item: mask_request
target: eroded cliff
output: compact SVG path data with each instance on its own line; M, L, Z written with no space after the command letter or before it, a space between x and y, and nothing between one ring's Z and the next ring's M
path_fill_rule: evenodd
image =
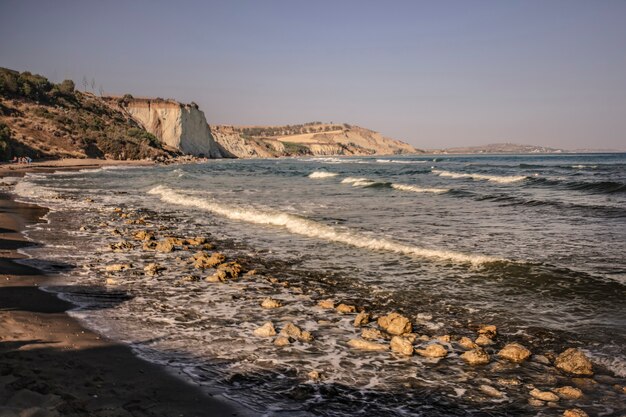
M204 113L195 104L183 104L173 100L153 99L133 99L123 99L122 104L130 116L139 123L149 132L158 138L163 144L187 154L215 158L219 158L223 156L208 127Z

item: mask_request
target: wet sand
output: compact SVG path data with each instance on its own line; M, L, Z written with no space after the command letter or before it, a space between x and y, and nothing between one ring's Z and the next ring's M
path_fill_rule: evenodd
M129 347L106 339L82 326L65 312L73 305L37 288L50 280L38 270L15 262L23 257L16 250L36 243L27 241L21 233L26 225L38 221L47 212L44 208L15 202L6 194L0 192L0 356L0 415L5 416L237 416L249 414L218 394L211 396L160 367L137 358Z

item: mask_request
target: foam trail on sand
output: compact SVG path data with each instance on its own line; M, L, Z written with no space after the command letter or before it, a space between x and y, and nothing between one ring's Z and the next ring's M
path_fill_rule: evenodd
M349 245L370 250L387 251L438 261L451 261L456 263L478 265L492 262L503 261L504 259L488 256L468 254L445 250L427 249L404 244L381 238L373 238L363 234L351 231L341 230L295 215L277 211L238 207L224 204L204 198L198 198L177 191L164 186L157 186L148 191L148 194L160 196L161 200L168 203L197 208L234 220L258 224L282 227L295 234Z
M321 179L333 177L337 176L338 174L336 173L324 171L314 171L308 175L309 178L316 179Z
M454 178L452 179L470 178L476 180L486 180L491 182L504 183L510 183L514 182L521 181L527 178L526 176L503 176L487 175L479 174L471 173L473 174L457 173L448 171L440 170L432 170L433 174L443 177Z

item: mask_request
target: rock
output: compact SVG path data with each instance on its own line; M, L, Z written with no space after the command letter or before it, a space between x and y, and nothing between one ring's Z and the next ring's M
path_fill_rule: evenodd
M161 241L157 242L154 249L160 252L171 252L175 250L175 248L174 244L166 239L166 240Z
M224 263L219 265L218 267L218 271L223 271L226 275L227 277L231 279L235 279L239 277L239 276L242 271L242 266L236 262L227 262L229 263Z
M478 348L473 350L468 351L462 354L461 357L465 362L471 365L484 365L489 363L490 359L489 355L481 348Z
M126 241L122 241L117 243L111 244L109 246L111 250L118 251L130 250L134 248L134 245L130 242Z
M568 386L564 386L562 387L556 388L552 390L555 393L561 398L564 399L578 399L582 397L583 396L583 392L579 389L574 387Z
M369 323L371 316L369 313L365 312L360 312L356 317L353 323L354 327L360 327Z
M321 373L315 370L311 370L307 375L309 379L316 381L321 379Z
M182 282L196 282L200 280L200 277L199 277L195 275L185 275L179 280Z
M157 245L157 242L153 241L144 241L142 248L144 250L155 250Z
M281 347L290 345L291 342L290 341L288 337L284 336L279 336L275 339L274 344L276 346Z
M191 246L197 246L202 245L208 243L208 239L204 237L193 237L195 238L191 238L185 239L184 243Z
M167 268L163 267L156 263L150 263L144 267L144 272L145 270L146 275L153 276L157 275L162 271L166 269Z
M393 335L401 335L407 333L411 333L412 329L412 325L409 319L399 314L394 312L389 314L385 316L379 317L377 321L379 326L384 330L389 333Z
M391 350L397 353L404 355L409 356L413 355L414 349L411 343L406 339L402 337L398 336L394 336L391 340L390 345Z
M491 386L487 385L479 385L479 390L489 397L497 398L501 398L503 397L503 393L495 388Z
M541 391L535 388L534 389L530 391L530 396L534 398L542 401L549 402L555 402L559 401L559 397L555 394L549 391Z
M112 278L107 278L105 281L105 285L117 285L118 283L118 281L116 279Z
M450 343L451 339L451 336L449 335L442 335L440 336L436 336L435 339L442 343Z
M155 240L155 236L153 232L144 230L142 230L133 234L134 239L137 240Z
M263 300L261 304L261 307L268 309L272 309L281 307L282 305L279 301L268 297Z
M403 334L402 337L406 339L411 343L414 344L418 337L418 335L414 333L409 333L407 334Z
M322 300L317 303L318 307L326 309L333 309L334 307L334 301L331 299L325 299L327 300Z
M448 352L446 348L440 344L434 343L436 344L431 344L427 346L423 349L416 349L416 353L422 356L432 358L441 358L447 356Z
M312 342L313 338L310 332L306 331L302 331L299 327L289 321L281 330L280 335L288 337L304 342Z
M105 267L105 271L110 272L118 272L127 270L131 268L133 266L130 264L113 264Z
M115 228L110 231L112 235L119 236L123 235L121 234L123 233L116 228Z
M543 407L545 404L545 402L531 397L531 398L528 399L528 404L535 407Z
M276 335L276 332L274 327L272 323L270 322L266 322L265 324L255 330L254 331L254 335L261 337L271 337Z
M496 335L497 333L497 329L495 325L480 325L482 326L478 329L478 333L479 335L483 335L489 339L493 339Z
M573 408L575 409L568 409L563 412L563 417L589 417L587 413L581 409L577 408Z
M489 338L484 335L480 335L476 338L475 342L477 345L482 346L486 346L494 344L493 340Z
M582 351L574 348L569 348L558 356L555 361L555 366L559 369L569 374L587 376L593 375L593 371L592 364Z
M352 339L348 341L348 346L355 349L370 351L389 351L389 346L379 343L372 342L361 339Z
M356 310L355 306L345 304L341 303L343 304L339 304L336 308L337 311L342 314L347 314L356 312Z
M384 338L384 337L381 331L377 329L371 328L365 328L367 329L363 329L361 333L361 337L364 339L373 340L380 339Z
M524 361L530 357L531 352L523 346L517 343L511 343L506 345L498 352L498 356L500 357L516 363L520 363Z
M222 263L227 258L223 254L216 252L212 253L210 256L205 252L196 252L193 257L194 267L199 269L212 268Z
M533 361L540 363L544 365L550 365L550 361L546 356L538 354L534 354L532 358Z
M116 207L112 210L114 211L112 212L119 213L123 212L122 208L118 207Z
M458 344L462 347L466 349L471 350L478 348L478 345L471 340L470 338L466 337L461 337L458 342Z
M519 386L521 383L519 379L513 378L500 378L496 381L499 385L510 386Z
M88 231L88 228L85 226L81 226L79 229L79 231Z

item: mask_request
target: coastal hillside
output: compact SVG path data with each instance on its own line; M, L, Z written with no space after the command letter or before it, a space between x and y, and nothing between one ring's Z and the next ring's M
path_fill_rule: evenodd
M315 122L304 124L280 126L245 126L211 125L210 130L212 135L228 156L243 158L312 155L322 156L337 155L384 155L418 153L422 152L403 142L385 137L374 131L360 127L347 124L339 124Z
M74 82L68 79L56 85L40 75L0 68L0 160L8 160L14 157L28 156L34 159L82 158L98 158L122 160L167 157L174 155L178 151L163 146L155 136L149 133L129 115L92 94L76 91Z
M490 144L477 146L462 147L448 148L434 153L459 154L470 154L493 153L501 154L504 153L518 154L535 153L561 153L563 150L541 146L529 145L524 145L508 143L498 143L494 144Z

